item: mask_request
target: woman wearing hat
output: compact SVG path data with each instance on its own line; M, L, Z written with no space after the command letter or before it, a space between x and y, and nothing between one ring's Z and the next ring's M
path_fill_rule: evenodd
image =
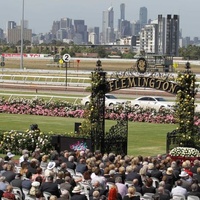
M76 185L72 191L72 195L71 200L87 200L87 197L83 194L81 194L82 191L80 185L77 185L77 187Z

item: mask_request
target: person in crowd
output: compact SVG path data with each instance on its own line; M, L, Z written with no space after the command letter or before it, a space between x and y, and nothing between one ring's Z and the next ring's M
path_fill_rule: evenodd
M172 187L171 193L172 197L176 195L181 195L186 197L187 193L187 190L186 189L182 187L182 180L178 180L176 181L176 185L173 189Z
M197 174L194 175L193 178L198 181L199 185L200 183L200 167L198 167L197 170Z
M53 181L54 180L54 176L50 175L51 176L48 176L47 180L41 184L40 189L42 193L45 191L51 193L51 194L56 196L59 197L60 197L60 191L58 187L58 184Z
M135 165L134 167L130 166L127 166L126 169L127 170L126 181L133 181L133 179L138 179L138 183L140 187L141 186L143 185L141 177L142 176L138 173L137 173Z
M107 197L107 200L122 200L122 198L119 192L118 191L117 187L114 185L109 189Z
M61 188L61 193L60 198L57 199L59 200L70 200L71 196L68 190L62 189Z
M146 179L148 178L147 173L147 165L145 165L140 169L139 173L141 177L142 183L143 184L145 184Z
M87 200L87 197L83 194L81 194L82 191L80 186L78 184L77 187L76 185L72 191L72 195L71 200Z
M28 168L29 162L25 162L25 159L21 164L20 175L21 173L22 177L25 177L27 172L28 172Z
M41 198L42 196L42 194L39 188L40 188L40 184L41 186L40 182L36 181L33 181L31 185L31 187L29 191L29 195L30 195L36 198Z
M76 169L75 168L76 172L80 172L82 175L86 170L87 172L88 168L86 164L86 160L83 158L81 158L78 163L77 162Z
M142 186L142 194L144 195L146 193L156 193L156 189L153 185L153 181L151 177L150 177L146 179L145 185Z
M171 192L171 190L173 187L175 183L175 179L176 180L174 175L173 172L173 168L172 167L168 167L166 172L163 176L162 180L165 181L166 187L170 187L168 188Z
M12 163L8 163L7 166L6 171L2 173L2 177L3 175L5 177L5 181L7 181L9 183L13 180L15 179L15 175L16 175L14 171L14 165Z
M60 184L60 189L63 190L67 190L71 195L72 193L73 187L70 182L71 178L72 177L66 176L65 178L65 182Z
M49 199L50 200L57 200L58 199L57 196L53 195L51 195Z
M128 193L124 196L123 200L140 200L140 196L136 195L136 191L135 187L131 186L129 186L128 189Z
M6 191L4 192L2 196L7 199L12 200L16 200L15 196L13 192L13 187L11 185L7 185Z
M136 192L138 192L142 194L142 187L138 185L138 179L133 179L133 182L132 183L135 188Z
M193 183L191 186L191 191L188 192L186 196L186 198L190 195L194 196L198 196L200 199L200 191L198 191L199 186L197 185L199 184Z
M93 173L91 174L92 184L97 181L99 181L101 185L103 188L104 190L106 187L106 181L105 177L101 175L101 172L99 167L96 167Z
M75 159L73 155L70 155L68 158L67 164L67 168L71 169L75 171L76 167L76 165L74 161L76 161L73 159Z
M4 176L0 176L0 189L1 191L5 191L8 185L9 184L5 181L5 177Z
M43 171L47 168L48 164L48 157L49 159L48 155L44 154L46 155L43 155L40 163L40 167L44 170Z
M28 190L30 190L32 182L31 180L32 176L32 173L28 171L26 174L26 176L22 181L22 188L24 188Z
M99 200L100 199L100 195L99 191L94 191L92 195L89 199L92 200Z
M23 149L22 152L22 154L19 159L19 164L21 167L21 163L25 161L25 159L29 157L29 151L27 149Z
M100 194L100 196L106 196L108 192L108 190L103 188L99 181L94 181L96 182L93 182L91 190L90 189L89 194L90 198L92 196L94 191L98 191Z
M59 186L60 184L65 182L64 177L64 172L63 171L59 171L56 173L56 177L55 184L56 182Z
M160 181L162 180L162 176L163 176L162 172L160 170L160 164L158 163L156 163L152 171L151 172L151 177L155 177L156 178Z
M170 200L171 198L170 193L166 193L164 187L160 186L159 186L157 190L155 196L156 194L159 198L159 200Z
M122 178L122 183L125 183L125 180L126 176L125 171L126 171L124 166L120 166L117 173L116 172L115 177L119 177L118 176Z
M122 198L127 194L128 190L127 191L127 186L126 185L122 183L122 178L120 177L116 177L115 180L115 184L117 187L118 191L120 194Z
M36 181L34 180L39 176L40 176L44 179L42 180L45 181L45 177L44 177L42 168L41 167L37 167L36 169L36 173L32 175L32 181Z
M115 183L115 174L116 174L115 170L110 170L109 172L109 176L106 180L106 182Z
M180 179L182 182L182 187L186 189L188 191L192 190L191 189L192 179L186 171L181 171L181 174L179 174Z
M32 173L32 174L36 174L37 172L37 168L39 164L39 161L37 159L33 158L32 160L31 158L30 164L28 166L28 171Z
M7 162L11 161L15 156L15 154L13 154L10 152L9 151L5 157L4 156L4 161Z
M63 162L60 164L60 168L59 171L61 171L65 174L67 171L67 163Z
M182 163L182 168L186 173L187 171L187 174L191 177L193 177L193 174L191 170L190 171L191 166L191 162L188 160L187 160Z
M38 160L40 163L42 159L42 154L44 153L42 153L40 148L38 146L32 154L32 158L34 158Z
M17 187L21 189L22 192L22 181L24 181L20 178L22 177L20 173L17 173L14 180L13 179L10 183L13 187Z
M199 166L200 168L200 161L197 159L195 159L193 163L193 166L191 166L190 171L194 174L192 175L196 175L197 174L197 170Z
M54 161L50 161L47 166L47 168L44 172L44 174L45 178L46 178L55 173L56 169L56 163Z

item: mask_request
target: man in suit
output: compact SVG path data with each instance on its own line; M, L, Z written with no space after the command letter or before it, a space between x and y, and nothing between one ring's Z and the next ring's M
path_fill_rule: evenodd
M53 177L51 174L49 177L48 175L46 182L42 183L40 189L40 190L43 194L43 192L48 192L55 196L60 197L60 191L58 187L58 184L53 182Z
M144 185L142 183L141 175L136 172L136 166L130 167L132 166L128 166L127 169L128 175L127 173L125 181L133 181L133 179L138 179L138 185L140 186Z

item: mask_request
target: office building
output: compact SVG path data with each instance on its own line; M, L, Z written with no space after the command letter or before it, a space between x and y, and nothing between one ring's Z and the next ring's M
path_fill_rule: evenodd
M7 32L7 42L10 44L16 44L20 42L21 40L21 26L17 26L16 28L12 29L8 29ZM31 43L32 39L32 30L30 29L24 29L23 34L23 40L26 41L30 41Z
M101 43L103 44L107 44L112 43L115 41L114 26L114 12L113 7L109 7L108 10L104 11L103 10L103 15L102 32L102 39Z
M140 10L139 15L140 29L144 27L147 23L147 8L145 7L141 7Z
M175 15L173 16L169 14L168 13L167 17L163 17L162 15L158 15L158 53L161 54L165 54L173 56L178 56L178 52L180 35L179 23L180 20L178 15Z
M88 37L87 26L85 25L85 21L83 20L74 20L74 36L73 40L75 39L74 43L77 44L87 44L88 42Z
M158 24L147 24L149 25L145 25L141 30L140 35L140 51L145 51L145 53L152 53L156 54L158 51L158 44L157 40L158 34Z
M121 4L120 5L120 18L121 20L125 20L125 4L123 3Z

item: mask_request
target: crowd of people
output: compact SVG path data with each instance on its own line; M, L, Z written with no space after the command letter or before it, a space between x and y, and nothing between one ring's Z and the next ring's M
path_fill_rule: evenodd
M59 153L55 151L51 151L47 156L38 148L32 153L26 150L22 150L22 154L18 160L16 156L9 151L4 158L0 158L0 196L7 199L16 200L19 198L23 200L29 199L44 200L48 199L53 200L138 200L143 199L166 200L178 198L182 200L186 199L190 196L194 196L200 199L200 162L197 158L192 164L189 160L182 162L179 160L173 161L169 156L158 155L155 157L151 157L120 155L116 155L113 153L103 154L99 151L91 152L90 150L71 152L67 150ZM17 190L20 195L15 195Z

